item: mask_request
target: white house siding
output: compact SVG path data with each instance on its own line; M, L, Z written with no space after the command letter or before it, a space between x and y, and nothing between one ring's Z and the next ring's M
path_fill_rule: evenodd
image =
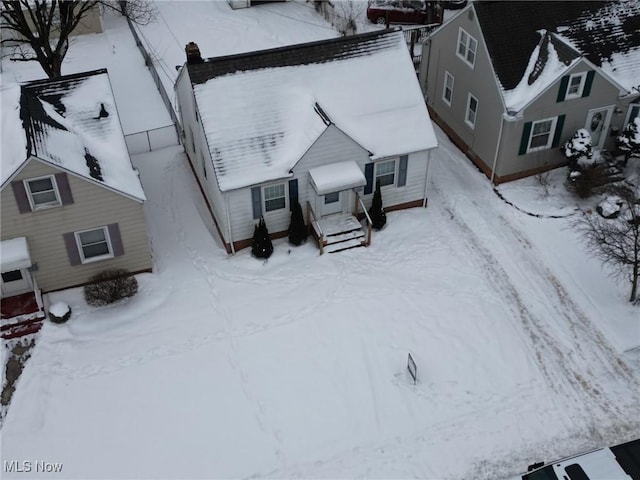
M183 140L183 145L195 171L198 180L202 186L207 200L212 210L219 229L224 239L228 244L228 227L224 199L218 187L208 146L201 123L196 117L195 100L189 77L184 66L176 85L176 91L184 135ZM204 177L203 160L206 165L207 173L207 178ZM193 134L193 144L191 139Z
M152 269L151 254L146 232L143 208L143 204L68 173L67 175L74 202L73 204L27 213L19 213L12 187L8 183L1 193L1 240L24 236L28 240L32 261L37 263L39 269L34 275L39 287L44 291L56 290L82 284L88 281L89 277L103 270L113 268L123 268L133 272ZM110 259L77 266L71 266L63 238L63 234L108 225L113 223L118 223L124 249L124 255ZM59 170L37 160L31 160L13 180L20 180L59 173Z
M563 164L566 160L557 147L519 155L520 144L525 123L565 115L564 122L560 136L559 145L563 144L578 129L584 127L589 110L601 107L616 106L619 101L620 90L596 69L585 62L581 60L564 75L596 70L589 96L557 101L561 80L557 80L530 105L524 109L521 117L514 121L505 121L498 162L496 168L496 174L500 177L508 177L529 170L549 168ZM615 136L611 136L610 129L605 133L606 137L604 148L614 149L615 144ZM623 115L617 115L613 113L611 126L623 121Z
M476 161L480 160L486 165L481 168L491 167L496 151L502 115L504 111L502 96L495 78L491 61L473 9L471 4L433 35L429 44L425 44L423 55L423 64L429 63L422 69L420 81L427 98L427 103L432 112L436 114L434 119L440 123L444 122L457 137L456 143ZM456 55L459 28L463 29L478 42L474 67L471 67ZM478 113L474 129L465 122L469 92L478 100ZM445 71L449 72L454 78L453 96L450 107L443 99Z

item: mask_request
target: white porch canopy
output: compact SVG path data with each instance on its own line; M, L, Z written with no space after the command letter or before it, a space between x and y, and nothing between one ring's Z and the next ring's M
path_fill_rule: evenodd
M366 185L366 180L362 171L355 161L346 161L325 165L311 169L309 172L314 188L319 195L323 195Z
M32 266L27 241L25 237L19 237L11 239L0 241L0 265L2 273L26 268Z

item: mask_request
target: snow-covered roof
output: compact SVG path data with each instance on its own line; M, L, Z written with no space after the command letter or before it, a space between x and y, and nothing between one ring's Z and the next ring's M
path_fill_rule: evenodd
M360 168L355 161L347 161L329 164L313 168L309 172L313 184L318 194L322 195L338 191L365 185L366 180Z
M502 88L507 109L516 111L533 99L576 61L571 51L578 53L600 68L630 94L640 87L640 2L631 0L591 1L553 1L503 1L499 2L483 1L474 1L472 7L476 12L496 75ZM531 78L531 72L535 70L535 64L542 73L536 78Z
M9 239L0 241L0 255L1 271L6 272L29 267L31 263L30 255L26 238L24 237L16 237L18 238Z
M0 171L2 186L29 157L33 156L51 164L141 201L145 199L140 180L130 161L106 69L27 83L20 88L15 85L2 87L2 167Z
M428 149L438 145L402 32L384 31L211 59L199 64L188 64L188 70L220 189L226 191L289 176L292 169L304 153L332 122L371 154L373 159Z

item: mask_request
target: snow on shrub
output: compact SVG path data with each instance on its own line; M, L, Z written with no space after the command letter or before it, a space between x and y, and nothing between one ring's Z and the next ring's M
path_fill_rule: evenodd
M618 217L622 208L623 200L619 196L615 195L611 195L606 197L600 202L596 208L597 213L603 217L607 219L612 219Z
M579 161L587 161L592 158L593 153L592 148L592 141L591 136L587 130L583 128L576 131L570 139L566 142L562 148L562 152L569 162L569 168L574 171Z
M49 316L50 320L54 323L60 324L66 322L70 317L71 313L71 309L69 305L63 302L57 302L50 306L49 311Z
M292 208L290 225L288 231L288 235L289 243L295 246L299 246L306 241L308 234L307 226L305 224L302 209L299 202L295 202Z
M640 117L636 117L630 122L626 126L620 136L617 137L616 144L619 150L625 153L625 166L630 156L640 156Z
M93 306L104 306L135 295L138 290L138 284L136 278L124 269L109 269L92 276L89 280L89 284L84 287L84 296L87 304Z
M379 179L376 182L376 187L373 198L371 207L368 213L371 219L373 228L379 230L383 228L386 224L386 214L384 210L382 200Z
M254 228L254 233L252 243L252 248L251 252L254 257L267 260L273 253L273 245L264 219L261 216L259 223Z

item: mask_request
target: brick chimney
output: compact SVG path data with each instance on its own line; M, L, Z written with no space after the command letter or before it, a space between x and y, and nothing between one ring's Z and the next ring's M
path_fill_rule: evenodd
M185 47L186 58L187 60L187 64L192 64L203 63L203 59L202 59L198 45L194 42L189 42Z

